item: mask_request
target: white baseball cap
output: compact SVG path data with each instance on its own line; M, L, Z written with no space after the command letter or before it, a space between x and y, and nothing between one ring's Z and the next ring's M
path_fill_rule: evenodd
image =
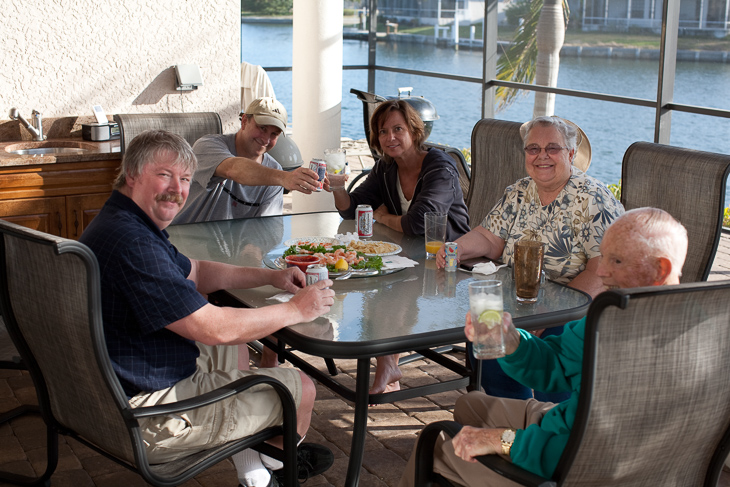
M244 113L248 115L252 115L257 124L262 125L272 125L278 127L283 133L286 128L288 116L285 108L282 104L272 97L263 97L253 100L246 109Z

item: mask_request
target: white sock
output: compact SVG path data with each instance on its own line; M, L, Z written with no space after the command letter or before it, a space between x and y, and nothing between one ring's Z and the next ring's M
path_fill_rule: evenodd
M269 471L264 465L261 460L260 454L256 451L252 449L247 449L230 456L236 468L239 480L244 487L266 487L270 481L271 475Z
M260 453L260 456L262 464L272 471L278 470L283 468L283 462L262 453Z
M261 461L269 470L273 471L278 470L283 468L284 466L283 462L280 461L262 453L260 453ZM304 439L306 435L301 437L297 445L301 444Z

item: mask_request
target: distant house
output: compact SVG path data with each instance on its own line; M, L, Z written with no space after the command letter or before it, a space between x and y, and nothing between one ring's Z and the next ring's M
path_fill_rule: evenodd
M584 31L598 30L624 31L630 28L640 28L649 29L659 32L661 28L662 0L569 0L572 20L579 21ZM471 24L482 21L484 13L484 0L378 0L379 15L404 21L417 20L422 24L441 25L452 23L456 19L461 23ZM713 34L720 37L730 34L730 0L680 0L680 34ZM503 11L504 7L517 0L499 0L499 12ZM500 22L504 19L500 13ZM585 5L581 11L581 4Z
M378 0L378 9L379 15L404 21L418 20L420 24L433 25L451 24L456 18L460 23L468 24L481 22L484 16L484 0Z
M659 32L661 28L662 6L662 0L584 0L585 8L582 14L582 22L583 30L621 30L633 27L646 28ZM680 18L679 22L680 34L710 33L719 36L726 36L730 31L730 0L680 0ZM574 12L580 12L580 0L570 0L569 3Z

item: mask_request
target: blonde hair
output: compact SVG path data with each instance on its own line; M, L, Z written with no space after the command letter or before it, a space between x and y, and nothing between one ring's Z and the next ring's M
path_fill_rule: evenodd
M136 136L125 150L119 172L113 184L113 189L119 190L126 185L126 175L134 177L140 175L146 165L153 162L163 153L175 154L177 158L175 162L193 174L198 166L198 161L189 143L180 135L162 130L147 130Z

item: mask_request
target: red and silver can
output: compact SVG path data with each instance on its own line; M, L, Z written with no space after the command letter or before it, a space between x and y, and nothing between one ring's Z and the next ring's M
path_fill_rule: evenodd
M323 188L323 184L326 173L326 162L321 159L312 159L309 165L309 169L317 173L318 177L317 189L314 191L321 191Z
M359 237L373 237L373 211L371 205L358 205L356 208L356 222L357 232Z
M306 275L306 286L310 285L322 280L328 279L328 270L325 264L311 264L307 266Z
M446 242L445 245L445 267L444 267L447 272L455 272L457 267L457 251L458 245L454 242Z

